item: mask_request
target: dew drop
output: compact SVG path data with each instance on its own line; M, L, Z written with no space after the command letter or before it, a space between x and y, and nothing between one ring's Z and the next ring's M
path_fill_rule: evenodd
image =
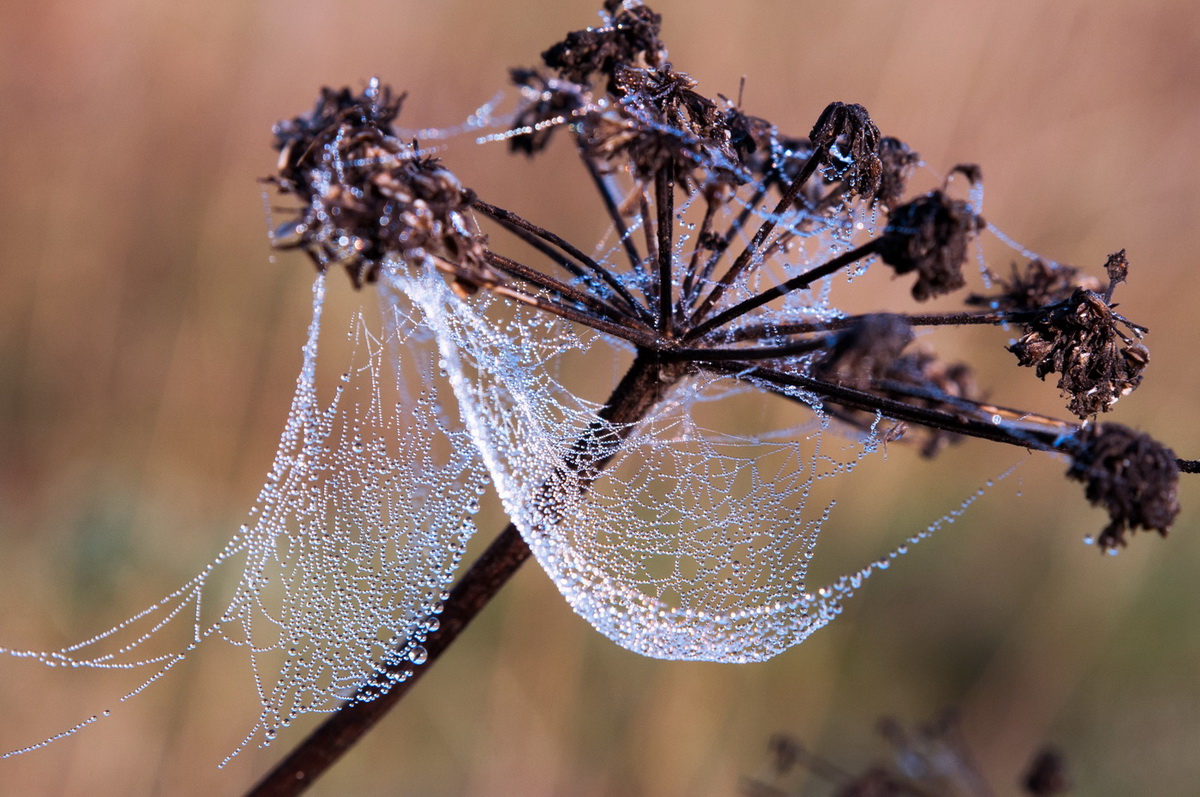
M415 646L409 651L408 656L409 660L414 664L419 666L425 663L428 658L428 654L425 648L421 646Z

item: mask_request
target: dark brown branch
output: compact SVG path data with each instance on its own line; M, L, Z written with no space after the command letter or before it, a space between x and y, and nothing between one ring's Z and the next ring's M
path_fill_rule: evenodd
M799 389L846 408L881 414L891 419L913 423L929 428L1026 448L1047 451L1061 451L1066 429L1078 429L1077 425L1049 418L1053 426L1030 422L1018 425L1002 415L999 424L993 421L987 409L998 409L957 398L946 402L947 409L921 407L866 391L797 374L782 372L748 363L707 362L697 364L701 369L758 381L767 387L786 396L791 396L789 391Z
M647 321L652 321L652 317L648 312L628 291L613 274L610 270L598 263L561 237L525 219L517 214L474 197L471 202L472 207L497 221L533 245L533 240L539 239L543 242L551 244L574 259L574 263L562 258L555 258L556 262L578 277L591 281L580 266L585 268L600 279L620 297L631 311ZM523 234L532 235L532 239Z
M772 233L781 217L793 203L807 181L815 171L828 153L828 145L816 147L771 213L764 221L749 244L744 248L730 268L713 288L692 316L693 321L702 318L716 303L727 289L751 263L767 238Z
M705 195L706 205L704 216L695 238L693 250L687 269L684 276L677 308L677 315L682 316L689 307L694 299L694 293L703 278L698 272L700 258L707 242L712 234L712 227L718 205L717 201L710 195Z
M415 668L407 679L394 685L384 694L366 702L352 702L345 705L327 719L248 792L251 797L272 797L302 793L347 752L407 694L412 687L488 603L530 555L530 550L515 526L510 523L454 586L439 618L440 629L428 635L423 645L428 655L426 663Z
M484 254L488 263L500 271L556 295L561 300L581 304L591 309L615 322L633 323L641 326L641 322L628 316L590 293L584 292L519 262L489 250L485 250Z
M775 346L754 347L664 349L658 354L664 362L684 361L703 362L738 360L746 361L775 359L813 352L829 345L830 341L828 336L818 336L792 341Z
M675 185L673 160L668 159L656 173L655 180L655 195L658 268L658 311L657 328L660 334L670 336L673 306L672 290L673 270L674 210L674 197Z
M728 341L755 340L765 337L783 337L791 335L847 329L861 323L865 315L848 315L816 321L783 323L768 326L763 324L741 327L730 332ZM897 314L911 327L930 326L1000 325L1008 323L1022 323L1035 316L1037 311L991 311L981 313Z
M816 281L832 274L848 265L874 253L879 239L874 239L823 264L807 271L736 305L710 318L694 327L683 336L683 340L694 340L719 327L763 305L792 291L809 287Z
M656 347L661 345L661 340L649 332L644 332L624 318L619 322L611 322L585 311L563 305L543 297L533 295L484 275L472 274L471 281L481 287L485 287L493 294L506 297L518 302L553 314L573 322L578 323L625 340L639 347ZM435 257L433 261L439 270L453 276L461 276L462 270L460 266L444 259Z
M641 268L641 257L636 248L609 184L605 179L594 158L587 154L582 144L579 149L581 158L601 196L607 212L630 263L630 267L635 270Z
M735 238L745 227L754 210L768 193L768 188L765 184L759 186L731 224L705 265L703 271L698 277L694 286L695 295L689 297L689 302L694 303L704 284L710 279L721 259L731 246Z
M644 236L648 255L647 269L652 264L658 264L658 240L651 222L652 217L650 213L648 188L645 183L640 183L637 190L638 196L639 211L642 219L642 229ZM655 268L655 276L648 276L641 284L646 295L648 305L654 307L657 300L657 292L658 284L656 280L657 270Z
M270 797L301 794L358 742L405 695L529 557L531 552L515 525L510 523L454 586L440 616L440 627L425 638L426 663L412 669L411 677L388 687L389 679L381 678L360 688L359 694L371 697L365 702L348 702L307 737L249 792L250 797ZM687 370L683 364L661 366L655 353L641 351L589 428L574 445L565 465L581 469L584 487L607 464L619 443ZM394 672L405 668L405 664L388 665Z

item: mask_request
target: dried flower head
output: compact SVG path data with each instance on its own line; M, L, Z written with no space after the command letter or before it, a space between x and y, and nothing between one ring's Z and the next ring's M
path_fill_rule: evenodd
M607 160L626 158L638 176L649 178L668 165L679 178L685 180L698 168L710 172L707 176L725 181L741 170L741 158L732 143L733 136L725 116L715 102L695 91L696 82L684 73L674 70L668 62L651 69L617 65L613 75L614 91L619 103L612 112L592 114L583 124L587 145Z
M1009 347L1022 366L1034 367L1040 379L1051 373L1059 373L1058 389L1069 398L1068 408L1080 418L1088 418L1102 411L1108 411L1119 398L1133 391L1142 381L1142 372L1149 361L1149 350L1138 341L1146 330L1114 313L1111 305L1097 293L1078 287L1069 298L1043 308L1026 326L1026 333Z
M666 55L666 49L659 37L662 17L645 6L640 5L630 8L623 8L612 16L608 25L571 32L565 38L542 53L543 63L564 78L575 83L590 84L593 76L599 75L608 79L608 90L615 93L615 79L618 68L636 65L655 67L661 64ZM619 5L611 2L606 9L611 15Z
M929 349L919 348L912 352L907 353L894 362L881 385L883 389L895 395L904 397L914 406L933 408L958 405L968 409L979 403L979 395L972 368L964 363L947 363ZM935 457L947 444L960 441L962 437L954 432L927 426L921 428L923 439L920 452L927 458Z
M373 80L362 94L324 89L313 112L280 123L275 127L276 147L280 151L278 176L273 179L282 194L294 196L302 203L297 217L276 230L273 242L277 248L303 248L323 272L330 264L343 266L357 288L375 280L385 256L418 261L427 254L454 263L464 286L487 279L482 240L464 212L469 199L456 177L435 159L422 154L416 142L407 143L398 139L391 125L399 110L402 97L393 100L390 89Z
M869 199L874 196L880 187L884 168L879 153L881 134L862 105L836 102L826 107L813 127L809 137L813 147L828 150L834 157L835 163L845 170L843 179L852 194L857 194Z
M1088 501L1107 510L1110 521L1096 540L1103 551L1111 551L1126 545L1126 532L1141 529L1156 531L1165 537L1180 509L1177 492L1180 467L1173 451L1150 437L1121 425L1109 423L1085 426L1076 436L1072 444L1072 460L1066 476L1085 484Z
M1033 797L1051 797L1069 793L1073 785L1067 770L1066 762L1061 753L1052 748L1045 748L1039 751L1031 763L1023 779L1023 787Z
M914 338L911 326L902 315L880 313L864 315L855 324L833 336L831 342L814 358L812 374L822 379L863 389L869 388L875 381L893 370L902 352Z
M912 289L912 296L921 302L965 287L962 267L967 255L968 245L984 224L966 202L949 197L941 191L933 191L898 207L892 213L877 250L881 258L899 274L917 272L917 280Z
M532 156L543 149L549 142L554 131L591 103L591 92L589 87L561 78L549 77L537 69L515 68L510 71L510 77L514 85L519 87L523 103L514 120L517 130L526 130L510 138L510 150Z
M886 208L893 208L905 193L908 179L920 160L920 156L916 153L904 142L894 137L888 136L880 140L878 151L881 169L879 186L875 192L875 199Z
M993 295L972 294L965 300L968 305L989 307L993 309L1018 313L1038 310L1067 299L1080 287L1093 291L1100 289L1100 282L1096 278L1083 274L1079 269L1066 265L1047 262L1036 257L1020 268L1014 262L1009 278L992 277L1002 291Z

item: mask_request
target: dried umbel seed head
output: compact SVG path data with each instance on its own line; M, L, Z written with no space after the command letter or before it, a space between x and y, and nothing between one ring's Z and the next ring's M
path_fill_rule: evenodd
M962 269L970 242L985 224L966 202L950 198L941 191L933 191L898 207L891 213L888 224L879 241L877 251L881 258L899 274L917 272L917 280L912 289L913 298L922 301L960 289L965 285Z
M374 280L385 257L414 261L430 256L440 259L469 286L473 276L487 273L482 239L474 230L466 212L467 196L456 177L435 159L422 154L416 142L406 143L395 136L390 124L399 110L399 100L392 101L390 89L373 80L362 94L325 89L313 112L276 125L276 145L280 152L280 171L273 181L281 192L302 202L296 218L282 226L272 239L278 248L304 248L322 271L332 264L343 266L357 288Z
M565 38L542 53L543 63L564 78L575 83L590 85L593 76L598 74L609 79L607 90L615 94L614 79L618 66L646 66L655 67L661 64L666 54L665 47L659 38L662 17L644 6L639 5L617 11L608 26L571 32Z
M516 128L529 128L529 132L513 136L510 140L510 150L532 156L544 149L554 131L564 122L568 121L592 101L589 87L565 79L548 77L538 70L515 68L509 71L512 82L520 88L523 104L513 121Z
M1096 541L1102 549L1108 551L1126 545L1126 531L1153 530L1165 537L1180 509L1177 497L1179 466L1173 451L1146 435L1117 424L1087 425L1077 434L1072 447L1072 461L1066 476L1085 484L1089 502L1106 510L1111 520Z
M902 352L913 339L912 327L902 316L882 313L866 315L855 325L834 335L831 344L813 362L812 375L817 378L862 389L869 389L875 380L891 371Z
M993 277L1001 292L992 296L973 294L966 299L966 304L987 307L997 310L1015 312L1037 311L1049 305L1066 300L1080 287L1094 291L1100 288L1099 281L1070 266L1050 263L1035 258L1019 269L1014 262L1010 278Z
M691 172L702 169L708 178L728 182L741 182L741 159L733 144L726 117L716 103L695 91L696 81L665 63L655 68L639 68L617 65L614 75L615 92L622 124L612 125L611 114L595 115L584 122L585 136L596 153L610 159L618 155L627 157L637 175L647 178L669 164L676 177L691 187Z
M865 316L853 326L833 336L830 346L813 360L811 375L816 378L904 401L913 407L942 408L958 399L975 400L977 392L970 367L960 363L945 363L929 350L904 351L914 338L911 326L903 316L891 314L874 314ZM928 427L921 448L923 456L933 457L948 443L959 438L956 434ZM877 421L876 415L859 412L840 412L838 418L858 428L871 429Z
M883 168L879 153L881 135L863 105L835 102L826 107L815 124L809 136L813 146L828 149L835 163L840 160L846 171L842 178L851 192L869 198L875 196L881 184Z
M888 136L880 141L878 152L881 165L881 172L879 185L874 197L879 203L888 208L893 208L905 192L907 181L913 170L920 161L920 156L909 148L902 140Z
M320 155L315 150L326 143L344 123L360 129L373 129L382 135L394 136L391 124L398 115L405 95L394 97L391 88L372 81L361 95L346 88L335 90L324 86L312 111L289 120L282 120L273 127L274 147L279 153L278 168L280 181L290 181L303 186L306 175L304 166Z
M1072 787L1065 760L1057 750L1046 748L1039 751L1031 763L1023 779L1025 791L1033 797L1052 797L1069 793Z
M963 363L946 363L930 350L919 348L897 358L879 382L880 391L905 400L911 405L928 408L937 408L954 405L955 399L964 399L970 402L977 401L978 391L971 367ZM962 437L951 432L930 427L920 427L923 437L921 448L922 455L929 458L936 456L947 444L959 441Z
M750 168L756 154L765 151L767 159L770 155L771 142L775 134L774 126L765 119L747 114L728 100L722 97L727 106L724 115L725 125L729 132L730 142L741 163ZM761 177L761 173L752 169L752 173Z
M1147 331L1116 314L1102 296L1089 290L1078 287L1068 299L1046 307L1026 327L1026 333L1009 347L1022 366L1034 367L1040 379L1051 373L1059 373L1058 389L1069 398L1068 408L1080 418L1087 418L1110 408L1120 397L1133 391L1142 382L1142 372L1149 361L1149 351L1136 341ZM1129 330L1128 334L1121 331L1122 326Z
M1106 301L1111 301L1115 286L1126 281L1130 264L1126 256L1126 251L1123 249L1111 255L1107 258L1105 269L1110 280L1105 295Z

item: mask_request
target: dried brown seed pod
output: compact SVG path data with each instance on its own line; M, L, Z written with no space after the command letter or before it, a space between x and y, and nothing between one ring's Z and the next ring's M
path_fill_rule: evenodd
M1132 392L1142 381L1143 371L1149 360L1149 351L1136 341L1146 331L1114 313L1111 306L1098 293L1078 287L1068 299L1043 308L1042 312L1026 326L1026 333L1009 347L1022 366L1034 367L1040 379L1053 372L1061 375L1057 386L1069 399L1068 408L1080 418L1086 418L1107 410L1122 396ZM1129 333L1120 331L1123 325Z
M1084 427L1076 436L1067 477L1085 483L1088 501L1108 511L1110 522L1096 540L1102 550L1109 551L1126 545L1126 532L1141 529L1156 531L1165 537L1180 509L1177 496L1179 467L1173 451L1150 437L1118 424L1097 424Z
M918 278L912 289L913 298L922 301L957 290L966 284L961 271L970 241L985 224L966 202L950 198L940 191L934 191L898 207L892 212L877 249L880 257L900 274L916 271Z
M881 184L883 168L879 153L881 135L863 105L834 102L825 108L815 124L809 136L813 146L830 148L836 145L842 158L846 160L847 171L843 179L852 192L868 198L875 196Z

